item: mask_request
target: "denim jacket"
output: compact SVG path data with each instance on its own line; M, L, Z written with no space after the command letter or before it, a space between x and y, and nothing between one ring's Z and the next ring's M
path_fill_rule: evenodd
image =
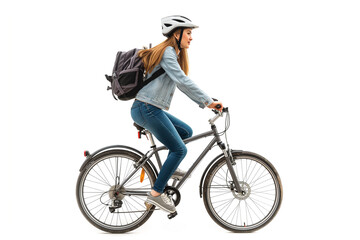
M213 102L212 98L211 98L203 91L187 76L185 74L181 68L177 60L177 55L174 48L169 46L166 49L162 57L160 64L155 67L152 72L148 74L147 78L148 78L161 67L165 70L165 73L155 79L145 86L137 93L136 98L141 101L151 104L162 109L169 110L170 105L173 95L175 91L176 87L178 88L202 108L204 108Z

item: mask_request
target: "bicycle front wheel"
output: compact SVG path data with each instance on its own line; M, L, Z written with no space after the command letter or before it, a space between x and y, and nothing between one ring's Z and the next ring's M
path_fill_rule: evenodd
M269 223L277 213L280 207L282 199L282 187L280 178L277 172L270 162L263 158L254 154L247 154L244 152L233 152L233 158L235 163L233 166L241 188L238 192L229 172L225 157L221 159L212 166L205 179L203 192L204 192L203 200L208 213L217 224L224 228L234 232L249 232L257 230Z
M120 189L120 184L135 170L134 163L140 159L139 155L123 150L111 150L100 154L91 161L80 174L77 182L76 193L78 205L81 211L87 220L96 227L104 231L115 233L122 233L133 230L145 223L152 214L154 209L147 210L144 202L146 199L146 193L150 191L156 179L155 175L149 164L144 164L142 170L140 168Z

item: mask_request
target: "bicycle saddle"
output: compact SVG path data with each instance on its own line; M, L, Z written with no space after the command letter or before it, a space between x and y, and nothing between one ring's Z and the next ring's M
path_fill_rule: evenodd
M133 124L139 131L143 131L144 129L144 128L134 122Z

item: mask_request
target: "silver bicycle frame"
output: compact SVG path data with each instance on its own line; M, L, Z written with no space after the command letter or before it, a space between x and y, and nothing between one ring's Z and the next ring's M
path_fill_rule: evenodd
M218 113L216 116L209 120L212 130L207 132L202 133L197 135L183 140L185 144L213 135L214 137L192 165L185 175L177 184L175 188L179 189L184 183L188 177L206 155L212 148L216 143L220 148L223 152L226 159L228 168L236 189L241 189L240 185L237 179L233 166L233 162L232 157L228 155L228 150L222 142L219 135L216 127L214 123L222 114ZM159 151L168 149L164 146L156 147L152 134L148 130L144 130L148 137L151 142L151 146L152 150L148 151L139 161L135 163L135 169L127 178L123 180L119 187L116 189L121 189L124 184L148 161L152 161L149 159L155 154L160 171L162 167L160 158L158 154ZM137 195L141 195L146 196L147 192L143 191L139 191L127 189L121 194Z

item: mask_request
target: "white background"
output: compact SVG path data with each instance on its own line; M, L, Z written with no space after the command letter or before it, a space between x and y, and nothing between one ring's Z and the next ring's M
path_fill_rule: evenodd
M360 44L360 10L358 1L321 1L317 0L289 1L168 1L15 1L1 1L1 181L1 235L10 234L7 239L46 237L53 239L75 238L88 239L120 239L141 238L146 239L195 237L237 239L301 239L311 237L333 237L358 238L359 194L359 116ZM181 190L182 200L178 208L178 216L170 221L164 212L156 212L142 227L124 235L105 234L88 223L78 209L75 196L75 187L79 168L84 159L83 150L93 151L107 145L124 144L146 151L149 143L144 139L138 140L130 115L131 102L116 102L108 91L104 74L111 72L116 52L159 43L165 39L161 33L160 18L177 13L188 17L201 27L193 31L193 40L189 49L190 77L208 94L221 100L231 111L231 126L229 132L229 141L232 148L253 151L263 155L275 165L283 181L284 197L280 212L269 225L255 233L242 235L231 233L215 224L208 215L197 190L202 172L212 157L220 153L216 149L202 162ZM210 128L207 121L213 114L207 108L203 110L178 90L169 109L171 113L191 125L196 135ZM189 145L189 153L180 166L183 170L190 166L209 139ZM217 126L223 127L223 118Z

